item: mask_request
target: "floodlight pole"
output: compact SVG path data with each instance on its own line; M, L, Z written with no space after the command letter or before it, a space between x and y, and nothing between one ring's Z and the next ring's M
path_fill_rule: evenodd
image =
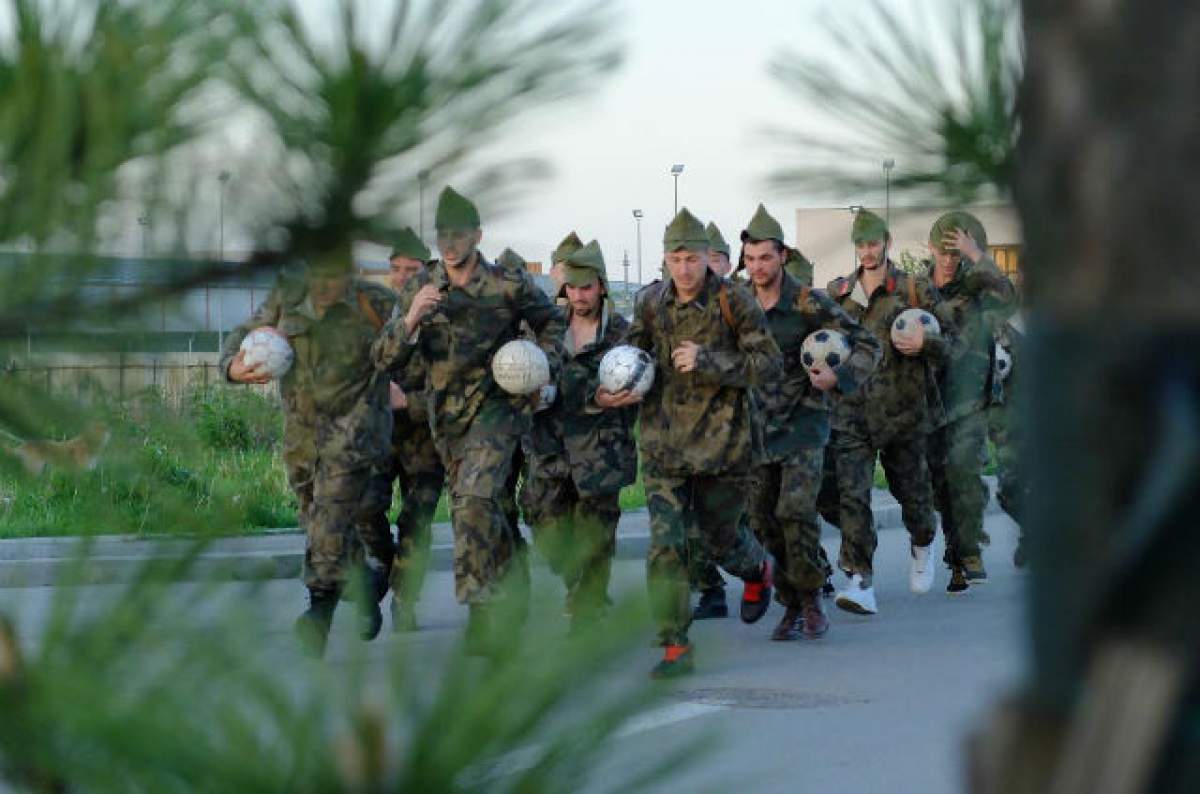
M890 175L892 170L895 166L895 160L891 158L886 158L882 164L885 175L885 222L890 229Z
M674 179L674 214L677 215L679 210L678 193L678 187L679 177L684 169L684 164L675 164L670 168L670 172Z
M642 233L641 222L644 214L641 209L634 209L632 212L636 223L637 235L638 266L637 271L639 287L642 285Z
M418 238L424 243L424 233L425 229L424 224L424 206L425 186L429 175L428 171L424 169L418 172L419 210Z

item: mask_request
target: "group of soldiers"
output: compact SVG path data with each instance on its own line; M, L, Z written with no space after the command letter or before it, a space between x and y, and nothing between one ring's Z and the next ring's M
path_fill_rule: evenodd
M251 329L269 327L289 340L295 362L279 383L286 419L283 458L307 536L304 578L311 599L296 628L311 653L322 654L338 600L356 602L361 637L372 640L383 626L380 605L390 590L393 629L414 631L433 518L443 488L447 489L453 526L455 593L468 608L467 652L490 656L525 618L530 596L528 551L517 520L522 513L537 549L566 586L566 609L573 634L604 619L622 490L636 480L640 460L651 526L646 579L662 654L651 675L670 678L693 671L692 619L726 615L723 571L743 581L740 616L748 624L763 618L773 596L785 608L771 639L819 638L830 628L821 601L834 573L820 543L819 514L841 530L839 607L862 614L877 613L872 562L877 540L870 502L877 458L899 503L912 547L910 587L926 593L935 579L935 508L942 518L951 593L987 578L981 554L987 486L980 476L990 418L999 430L1011 397L997 368L997 338L1014 348L1020 332L1013 287L988 256L985 232L977 219L961 210L940 217L931 231L928 271L905 273L889 259L890 233L883 218L862 209L851 228L858 267L823 290L812 287L812 263L785 242L781 225L760 205L742 233L737 267L719 230L682 208L663 233L663 278L639 291L630 319L618 313L611 302L601 246L570 233L551 255L554 298L541 290L511 249L491 263L479 253L483 225L474 203L447 187L436 210L437 259L410 229L397 240L389 263L392 290L354 276L349 247L315 254L300 273L285 274L262 306L226 340L221 365L234 383L266 383L268 375L245 364L238 345ZM536 343L549 363L550 381L530 395L508 394L492 378L492 356L515 338ZM633 345L651 355L657 373L649 392L609 391L598 380L600 360L617 345ZM835 366L803 356L804 339L824 328L844 335L850 353ZM1001 504L1012 513L1020 501L1013 441L1002 441ZM892 321L907 308L922 308L937 318L941 331L928 334L919 323L896 331ZM396 482L402 503L393 538L388 515Z

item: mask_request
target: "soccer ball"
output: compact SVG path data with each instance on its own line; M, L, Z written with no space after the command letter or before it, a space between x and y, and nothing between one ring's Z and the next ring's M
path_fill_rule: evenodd
M893 340L898 333L910 329L916 324L922 325L926 335L935 335L940 334L940 324L934 316L925 310L917 308L909 308L900 313L893 322L891 329Z
M821 329L811 334L804 340L801 350L801 356L804 366L810 370L816 366L824 366L834 370L847 360L851 352L851 347L845 335L838 331L829 329Z
M601 360L598 370L599 384L609 392L617 392L629 389L639 395L645 395L650 389L654 381L655 369L653 360L647 352L630 345L619 345L609 350Z
M996 342L995 349L994 376L995 381L1004 381L1011 372L1012 364L1011 354L1000 344Z
M242 341L240 348L244 352L243 363L252 368L257 367L275 380L282 378L290 369L294 360L294 352L285 336L268 326L254 329Z
M493 378L504 391L514 395L530 395L549 382L550 378L549 364L544 352L535 343L525 340L512 340L502 345L493 356L492 365Z

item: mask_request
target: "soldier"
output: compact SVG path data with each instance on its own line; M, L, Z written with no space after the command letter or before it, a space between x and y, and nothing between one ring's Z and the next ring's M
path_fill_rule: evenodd
M763 313L745 289L720 279L708 267L709 242L703 225L684 207L665 230L664 248L670 279L644 288L639 294L629 335L629 342L651 353L657 364L657 377L640 410L640 443L651 528L647 567L652 609L664 655L651 674L657 678L689 674L695 665L687 631L691 621L685 557L688 522L694 519L711 558L745 583L740 617L749 624L758 621L768 610L771 590L771 566L763 547L741 524L751 452L748 387L778 375L782 364L779 349L766 329Z
M930 548L936 532L931 484L926 460L925 437L941 419L943 410L935 379L935 365L944 359L953 330L948 317L941 313L937 292L927 278L907 275L887 258L891 236L883 219L868 210L858 211L851 231L859 266L850 276L834 279L829 285L829 295L882 342L882 357L879 365L856 392L842 395L834 406L832 440L837 489L837 518L842 535L839 565L850 580L834 601L839 608L862 614L876 614L877 606L873 586L873 556L877 541L871 508L871 495L877 455L882 463L890 489L901 505L902 519L911 537L910 589L922 594L931 588L935 571ZM905 308L922 308L938 315L943 334L926 334L920 324L893 338L891 331L892 322Z
M725 278L729 277L732 269L732 265L730 259L731 249L718 228L713 222L709 222L706 227L706 232L710 246L709 268L720 277Z
M928 272L958 333L953 351L940 368L939 384L946 412L943 422L929 437L928 455L936 506L941 515L946 544L945 560L951 569L950 592L964 592L970 583L987 580L981 555L981 545L988 541L982 524L988 489L981 476L982 461L986 455L987 407L991 404L995 363L996 316L1013 310L1015 290L986 252L986 232L976 216L960 210L939 216L930 230L929 245L934 261Z
M1019 568L1026 567L1027 557L1023 505L1026 499L1027 489L1020 461L1021 439L1019 409L1019 384L1023 376L1018 374L1023 368L1024 323L1020 312L1013 314L1001 327L996 336L997 344L1009 355L1007 371L1003 373L998 367L993 377L998 387L993 393L998 397L988 409L988 436L992 443L998 483L997 499L1001 507L1018 526L1018 543L1013 556L1014 565Z
M426 364L421 355L413 355L404 369L394 374L391 385L391 401L393 415L391 479L398 485L401 496L401 508L396 520L397 551L392 571L392 594L391 611L393 631L415 631L417 627L415 606L419 599L429 559L432 522L443 487L445 472L430 433L428 418L428 400L425 392ZM390 257L389 284L398 294L410 279L427 267L431 252L410 228L400 233Z
M231 382L265 383L268 376L245 365L239 344L252 329L269 327L287 338L295 354L294 364L278 383L285 416L283 460L298 503L299 522L307 537L303 577L309 593L309 609L296 621L296 630L308 652L322 656L336 605L352 578L352 559L364 558L366 568L360 602L360 634L365 641L377 636L383 620L377 603L385 595L394 549L386 514L390 502L389 445L392 418L387 378L374 368L370 348L396 299L386 287L353 277L350 245L311 260L302 277L285 274L253 316L227 335L219 364Z
M633 429L636 419L635 396L627 392L610 393L598 385L597 373L601 359L626 333L630 323L614 311L607 299L608 289L602 252L596 240L567 256L563 267L564 293L569 302L564 360L554 403L535 415L530 440L529 468L521 495L522 509L534 532L534 540L555 573L561 576L567 588L566 605L573 634L596 619L605 607L620 510L619 491L636 480L637 458Z
M551 263L550 276L556 291L560 292L564 283L563 272L566 258L575 251L583 247L583 243L576 232L570 231L551 254ZM564 303L565 299L559 298L559 304Z
M403 367L418 352L428 363L426 378L432 435L446 467L455 539L455 588L457 600L470 606L466 648L473 654L493 654L505 625L503 579L511 567L514 545L502 502L516 445L530 423L530 399L506 394L496 384L490 371L493 354L505 343L518 337L522 321L527 322L549 361L553 378L558 369L565 326L562 313L523 271L506 271L486 261L476 249L483 235L476 206L449 187L441 193L435 217L441 260L406 283L392 318L375 346L376 363L386 371Z
M776 598L786 609L771 638L775 640L815 639L825 635L829 625L821 604L821 590L827 578L815 503L821 486L824 449L830 434L830 393L852 394L870 374L880 359L880 343L824 293L810 289L784 270L787 248L778 237L778 225L761 207L742 236L742 258L758 304L764 310L768 328L783 354L783 373L751 389L757 446L761 451L749 503L750 523L775 560ZM803 341L812 333L825 327L844 334L853 351L835 371L821 364L807 367L801 357Z

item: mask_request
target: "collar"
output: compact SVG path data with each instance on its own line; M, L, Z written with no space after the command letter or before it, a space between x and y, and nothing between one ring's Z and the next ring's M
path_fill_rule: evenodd
M485 280L485 275L489 274L494 267L480 252L476 251L478 258L470 279L461 289L472 297L478 297L482 293ZM449 279L447 267L443 261L439 259L430 270L430 282L443 291L453 286Z
M890 257L887 261L885 278L882 283L882 287L890 294L895 292L898 286L898 278L900 271ZM858 266L852 275L849 281L847 292L852 292L855 284L861 283L862 267Z
M598 324L595 338L577 350L575 347L574 334L570 332L570 317L568 317L567 333L564 334L564 348L569 356L574 357L578 352L582 352L594 346L606 337L609 321L609 302L605 299L601 305L601 316Z
M297 312L308 319L314 322L319 322L320 318L317 313L311 299L311 295L306 286L303 300L297 307ZM353 297L355 290L355 286L352 278L347 280L347 284L343 294L338 301L331 305L330 308L338 303L344 304L348 306L352 306L356 305Z

